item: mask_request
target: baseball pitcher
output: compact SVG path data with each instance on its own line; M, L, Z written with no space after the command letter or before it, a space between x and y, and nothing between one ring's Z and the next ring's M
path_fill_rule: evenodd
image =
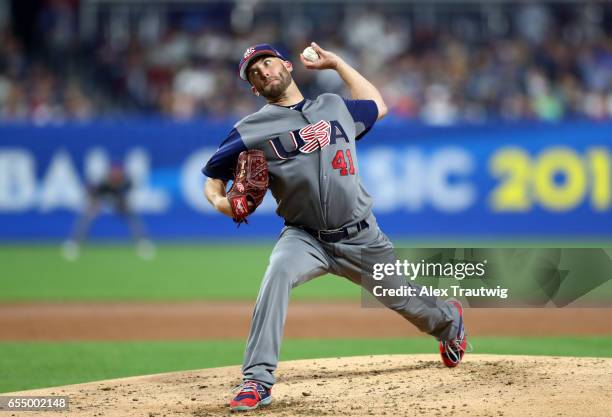
M270 403L291 288L327 273L343 276L372 293L376 284L391 289L411 284L401 277L374 282L372 272L374 263L396 263L393 245L380 229L372 212L372 199L361 183L356 145L388 110L377 88L337 55L313 43L300 56L301 63L310 70L335 70L345 83L351 96L350 100L334 94L322 94L314 99L305 99L292 77L293 64L269 44L258 44L246 50L238 68L240 78L250 83L252 92L268 102L258 111L237 122L203 169L206 176L205 196L217 210L238 222L243 222L260 204L268 187L277 203L277 214L285 220L285 225L273 250L257 297L243 363L243 381L230 405L232 411L251 410ZM461 305L456 301L445 302L432 297L384 297L378 300L439 341L443 362L451 368L462 360L467 344ZM234 183L228 193L225 188L231 179Z

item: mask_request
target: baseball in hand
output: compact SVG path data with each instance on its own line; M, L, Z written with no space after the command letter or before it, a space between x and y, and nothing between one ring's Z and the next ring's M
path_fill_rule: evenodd
M302 54L306 60L313 62L319 59L319 55L317 53L312 47L308 46L309 47L306 47L302 53Z

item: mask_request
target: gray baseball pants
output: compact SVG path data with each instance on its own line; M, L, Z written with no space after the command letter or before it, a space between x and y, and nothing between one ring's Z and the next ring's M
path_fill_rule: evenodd
M373 294L373 286L380 285L386 288L399 288L403 285L411 285L418 288L416 284L410 283L403 277L387 278L377 281L372 279L373 263L395 263L396 259L392 244L377 226L375 218L372 214L367 220L369 228L349 238L336 243L328 243L320 241L301 229L290 226L284 228L271 254L269 264L260 288L254 311L242 369L244 380L255 380L270 388L275 382L274 372L278 363L281 343L291 289L316 277L329 273L347 278ZM446 340L457 335L459 318L455 310L446 303L433 297L397 297L375 297L384 305L400 314L423 332L430 334L439 340Z

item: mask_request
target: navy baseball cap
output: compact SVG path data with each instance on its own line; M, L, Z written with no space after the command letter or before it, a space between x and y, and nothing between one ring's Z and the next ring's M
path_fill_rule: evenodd
M246 74L246 70L249 64L257 57L264 55L268 55L277 57L283 60L286 60L281 53L269 44L257 44L246 49L240 62L239 67L239 75L241 79L248 81Z

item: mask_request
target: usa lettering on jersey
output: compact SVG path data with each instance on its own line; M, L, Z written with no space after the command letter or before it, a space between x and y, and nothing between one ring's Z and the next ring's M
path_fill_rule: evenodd
M277 157L281 159L287 159L295 156L300 153L311 153L318 149L322 149L331 144L335 144L338 139L344 139L346 143L349 143L348 136L340 123L336 120L327 121L322 119L316 123L310 124L300 129L289 132L294 145L294 149L290 150L285 149L279 137L273 138L268 141Z
M304 140L305 144L299 148L302 153L311 153L319 147L322 149L330 144L330 132L331 128L330 123L324 120L322 120L314 124L310 124L299 130L298 135Z

